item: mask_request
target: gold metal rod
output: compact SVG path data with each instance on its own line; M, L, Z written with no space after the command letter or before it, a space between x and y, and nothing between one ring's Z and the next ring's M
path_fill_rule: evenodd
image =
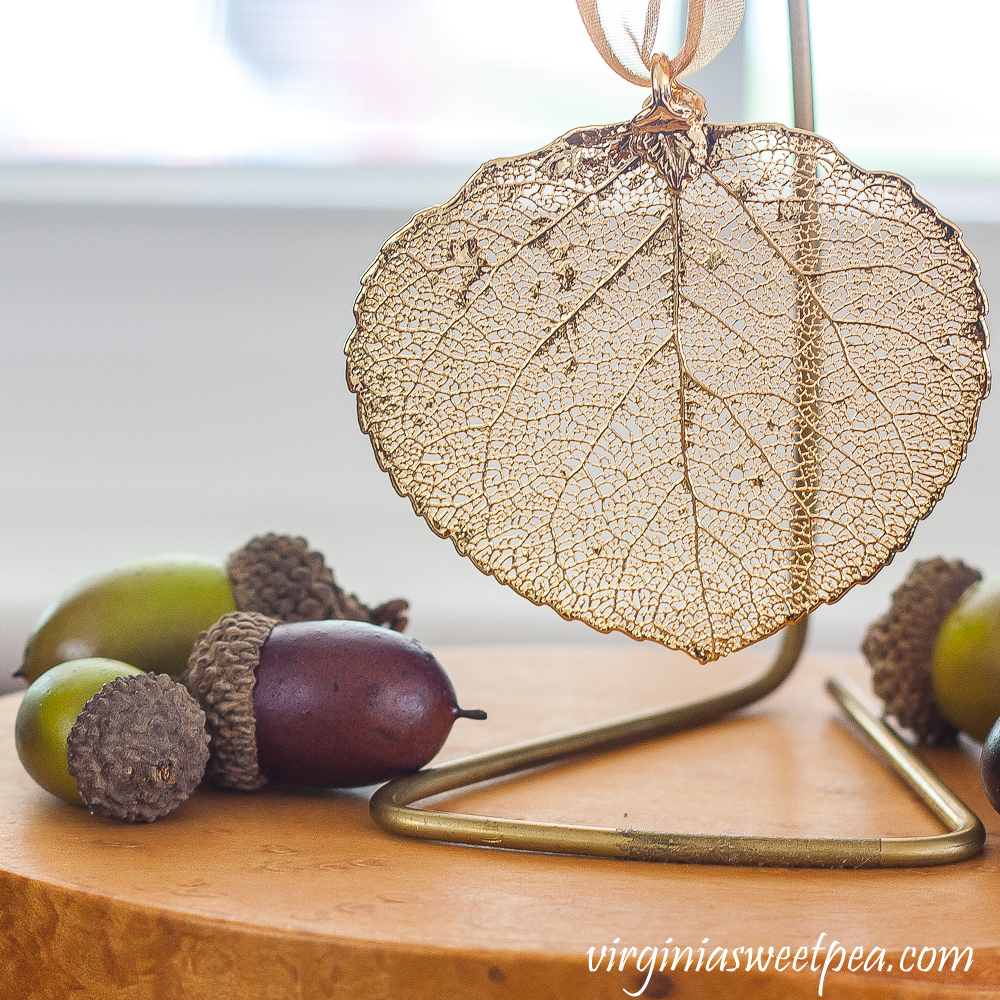
M898 867L942 864L963 860L981 852L985 839L985 831L980 820L887 726L864 707L853 684L845 677L827 680L827 690L855 722L874 742L881 754L895 772L948 829L947 833L931 837L881 839L879 867ZM808 0L787 0L792 77L794 126L801 129L815 131L813 78ZM819 274L818 222L813 218L799 229L807 271ZM800 357L808 363L811 357L809 319L802 321ZM805 389L819 385L819 371L805 371ZM818 416L818 399L807 392L812 417ZM815 162L806 164L801 173L810 175L815 185ZM808 462L800 462L799 478L810 471ZM815 216L815 209L804 214Z
M758 680L714 698L478 754L390 782L375 793L369 806L373 820L385 830L418 838L493 847L622 859L761 866L875 868L949 863L970 857L981 849L985 836L981 822L910 750L860 703L842 680L829 682L835 697L874 740L879 751L935 815L950 828L946 834L912 838L801 838L675 833L541 823L418 809L413 803L444 792L523 771L574 754L593 752L694 726L763 697L760 690L777 686L794 665L805 639L805 618L788 627L783 647L771 668Z
M826 683L827 690L850 717L876 745L881 755L892 769L949 830L946 834L929 837L901 838L882 838L882 854L880 867L901 867L940 864L967 859L980 852L985 842L985 830L980 820L922 760L883 722L871 714L861 702L857 688L847 677L829 678Z
M821 403L823 344L823 325L817 304L821 266L820 230L815 150L807 143L801 145L797 153L793 184L798 207L795 225L798 248L795 254L797 266L795 306L797 342L795 352L797 371L793 432L795 475L790 525L794 558L789 581L790 600L793 608L807 608L816 604L814 579L816 518L820 483ZM808 0L788 0L789 32L793 78L794 125L813 132L814 122Z
M789 36L791 54L794 127L814 132L814 110L813 81L808 0L788 0Z

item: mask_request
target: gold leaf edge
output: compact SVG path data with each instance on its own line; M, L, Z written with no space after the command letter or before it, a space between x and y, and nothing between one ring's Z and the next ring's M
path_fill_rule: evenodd
M868 576L854 581L834 596L819 600L806 611L789 619L771 631L730 652L737 652L772 637L789 625L806 617L823 605L835 605L853 589L868 583L893 562L894 558L908 547L919 524L931 514L957 476L977 432L981 407L991 390L992 375L988 356L989 332L985 319L990 307L980 280L981 268L978 259L967 246L961 229L918 193L912 181L893 171L867 170L844 155L833 142L813 132L776 123L712 123L712 130L734 131L752 129L802 135L827 146L850 167L863 174L896 179L908 190L915 204L927 210L953 234L960 248L972 263L972 285L980 305L976 327L981 341L984 370L983 389L970 426L970 432L950 477L930 499L926 510L915 518L909 531L890 552L881 566ZM370 440L378 466L388 477L397 495L409 501L415 515L422 518L435 535L451 542L457 553L468 560L480 571L536 606L547 608L567 622L577 622L602 634L617 632L637 642L652 641L669 649L686 653L703 665L722 658L730 653L701 656L680 645L651 637L638 637L621 628L611 627L604 628L563 613L543 600L536 600L513 583L500 579L496 571L482 566L476 558L460 548L458 539L446 529L440 529L418 507L412 496L401 489L392 470L383 464L378 443L366 424L357 387L353 382L348 364L346 374L347 387L356 397L359 426ZM513 156L496 158L483 163L449 200L417 212L408 222L384 241L375 259L359 280L361 288L354 304L355 326L344 345L344 356L350 355L351 343L357 331L359 304L366 291L367 282L380 263L387 248L426 219L458 204L473 183L488 170L538 155L562 142L567 143L569 136L593 130L615 130L631 123L621 122L601 125L575 127L539 149Z

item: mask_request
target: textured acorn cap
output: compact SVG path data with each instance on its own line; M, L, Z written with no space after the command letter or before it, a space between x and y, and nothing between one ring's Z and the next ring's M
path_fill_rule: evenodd
M205 772L210 781L222 787L250 791L260 788L268 781L258 768L253 690L261 648L279 619L259 613L242 611L225 614L209 629L199 635L180 681L203 708L211 741L211 757Z
M104 685L85 705L68 737L68 769L91 812L130 822L148 822L166 814L186 799L201 781L209 758L209 737L205 727L205 714L184 687L167 674L139 674L120 677Z
M352 594L347 594L337 584L321 553L311 549L304 538L270 533L252 539L228 558L227 571L232 583L237 607L242 611L264 614L284 622L336 619L358 620L403 631L408 623L405 614L409 604L400 598L371 609Z
M959 560L949 562L940 558L915 563L905 581L893 594L889 611L870 625L862 645L862 653L871 665L874 692L884 702L885 715L896 718L900 725L914 732L921 744L934 745L954 742L957 731L944 717L937 704L932 685L931 666L934 645L942 622L968 587L982 579L982 575Z

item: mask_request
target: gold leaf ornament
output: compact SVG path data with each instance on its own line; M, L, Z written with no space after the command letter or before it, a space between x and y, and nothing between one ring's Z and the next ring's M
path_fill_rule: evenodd
M861 170L814 133L768 124L712 124L702 121L697 95L678 81L677 62L640 51L652 72L653 102L630 122L575 130L534 153L485 163L449 203L423 211L388 241L363 279L347 350L348 381L381 466L429 524L481 569L533 601L599 629L653 639L708 661L757 641L874 575L902 548L957 474L989 386L985 299L962 235L896 175Z

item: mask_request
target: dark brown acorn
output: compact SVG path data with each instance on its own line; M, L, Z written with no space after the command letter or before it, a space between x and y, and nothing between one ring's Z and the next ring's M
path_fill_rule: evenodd
M262 614L238 612L225 615L197 640L182 681L205 710L212 756L205 775L222 787L252 790L270 781L325 787L355 787L386 781L418 770L439 752L456 718L486 718L485 712L459 709L452 685L434 656L414 640L385 628L358 621L334 620L283 623Z
M983 746L981 758L981 776L984 789L991 804L996 811L1000 813L1000 719L993 726L987 736Z

